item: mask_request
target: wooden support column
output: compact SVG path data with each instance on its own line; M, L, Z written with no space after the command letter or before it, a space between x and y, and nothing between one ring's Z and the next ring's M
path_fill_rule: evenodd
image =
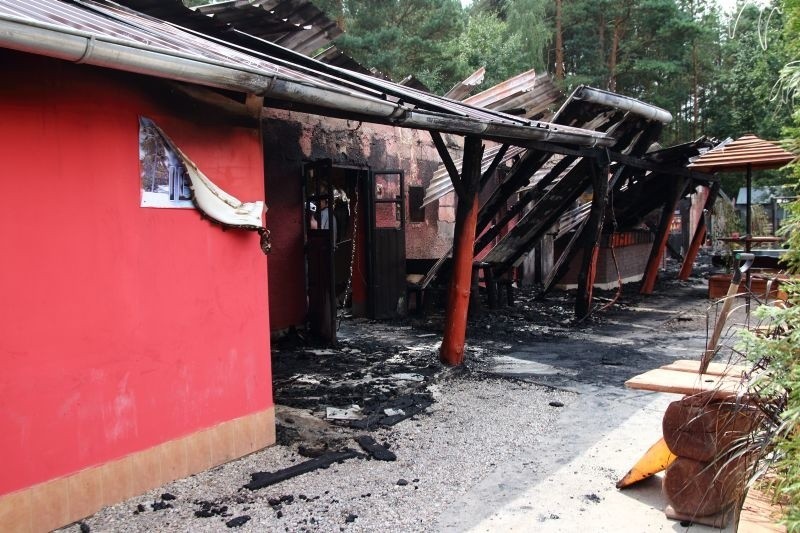
M459 186L455 189L464 192L458 198L456 217L452 274L448 294L444 335L440 351L440 359L444 364L455 366L463 363L470 292L472 273L473 251L479 207L478 200L478 192L481 174L481 162L483 151L483 146L480 138L468 136L465 140L462 174Z
M609 170L607 164L600 168L593 160L589 166L592 178L593 195L591 208L585 230L583 242L584 254L578 278L578 285L575 306L576 318L583 319L588 315L591 309L593 286L596 273L596 265L608 199L608 186Z
M652 294L658 274L659 266L666 248L675 209L686 188L687 180L683 178L676 177L670 188L670 197L666 199L663 205L659 224L649 258L645 271L640 290L640 294Z
M701 215L699 219L690 244L685 256L683 264L678 276L679 279L684 281L688 279L692 272L694 262L701 246L705 239L707 231L705 215ZM704 206L704 213L712 210L719 190L719 183L714 183L711 187Z

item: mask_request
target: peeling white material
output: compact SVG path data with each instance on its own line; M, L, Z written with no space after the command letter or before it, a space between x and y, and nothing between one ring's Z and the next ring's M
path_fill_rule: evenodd
M211 181L177 146L160 128L151 121L152 125L162 137L164 141L180 158L185 167L190 180L195 202L199 210L212 219L227 226L239 227L245 229L264 229L262 217L265 211L265 206L263 201L249 202L243 202L223 190Z
M384 413L386 416L390 416L405 415L405 411L401 409L386 408L388 409L384 409Z

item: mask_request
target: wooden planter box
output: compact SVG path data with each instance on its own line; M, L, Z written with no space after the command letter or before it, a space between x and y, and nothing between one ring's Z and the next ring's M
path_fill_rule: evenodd
M725 297L730 286L732 274L715 274L708 278L708 299L717 299ZM758 274L751 276L751 292L762 298L765 294L768 280ZM774 280L771 285L769 299L785 299L785 294L780 289L780 280ZM746 290L744 278L739 288L739 294L745 293Z

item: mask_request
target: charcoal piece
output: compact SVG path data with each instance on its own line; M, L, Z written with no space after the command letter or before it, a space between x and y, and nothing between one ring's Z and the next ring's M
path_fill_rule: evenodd
M151 507L153 511L159 511L174 507L170 504L162 501L158 501L160 502L155 502L151 504Z
M176 499L176 496L170 493L166 492L161 495L161 499L165 501L171 501Z
M281 503L291 504L294 500L294 496L292 495L283 495L279 498Z
M79 522L79 528L81 533L90 533L91 529L89 525L83 522Z
M409 484L410 483L406 480L401 478L401 479L398 480L396 484L399 486L405 486Z
M240 527L249 521L252 518L248 515L244 515L237 517L230 520L225 523L228 528L233 528Z
M228 510L228 506L215 506L212 502L202 501L200 502L195 502L201 505L201 509L196 511L195 511L194 515L199 518L209 518L215 516L224 516Z
M358 516L354 514L350 514L345 518L346 523L354 523Z
M563 407L564 405L562 402L558 401L550 401L548 405L552 407Z
M382 461L394 461L397 459L396 455L385 447L376 442L373 437L366 435L362 435L355 439L359 446L373 458Z
M137 507L137 512L140 513L145 512L146 510L145 506L142 504L138 504Z
M322 468L326 468L336 463L361 455L353 450L345 450L340 452L329 452L317 458L309 460L275 472L258 472L251 474L251 481L243 487L254 491L309 472Z

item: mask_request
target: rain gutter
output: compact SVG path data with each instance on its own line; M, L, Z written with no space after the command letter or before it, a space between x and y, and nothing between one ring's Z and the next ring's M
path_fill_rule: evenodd
M410 108L400 103L394 103L366 95L355 95L329 88L323 88L285 78L276 73L256 69L245 65L228 63L140 43L53 24L2 14L0 18L0 46L16 50L69 61L263 96L286 101L317 106L374 117L376 121L417 129L432 130L486 138L561 142L586 146L605 146L613 144L614 140L603 133L549 124L529 126L495 122Z

